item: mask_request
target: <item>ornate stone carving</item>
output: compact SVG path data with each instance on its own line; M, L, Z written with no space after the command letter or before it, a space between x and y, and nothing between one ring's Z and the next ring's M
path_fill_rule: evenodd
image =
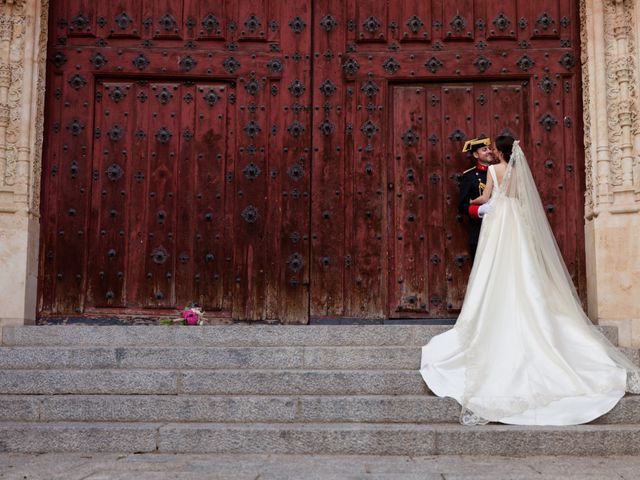
M0 189L12 194L13 203L5 206L8 211L25 210L37 216L39 207L44 105L45 73L45 61L47 45L47 32L49 0L0 0L0 52ZM33 63L25 62L25 58L33 58L37 61Z
M13 30L13 22L12 18L8 16L3 14L0 18L0 41L10 41L12 36Z
M636 3L628 0L608 0L601 2L593 0L581 0L579 4L581 24L582 63L585 148L585 178L586 188L585 203L587 220L603 211L624 212L640 208L640 170L636 145L640 145L640 126L638 122L638 99L637 95L638 69L636 54ZM594 67L598 64L606 66L601 70Z
M633 35L632 22L635 17L632 2L614 0L604 2L604 33L607 79L607 118L609 134L609 147L611 158L609 180L613 187L629 188L634 184L633 173L633 166L637 152L633 151L633 138L637 114L636 80L637 76L634 63L635 39Z

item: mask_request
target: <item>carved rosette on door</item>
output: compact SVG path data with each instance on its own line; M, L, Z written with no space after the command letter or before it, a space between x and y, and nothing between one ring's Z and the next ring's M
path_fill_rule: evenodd
M51 1L46 141L44 160L39 315L165 315L196 301L217 321L248 320L306 323L312 318L353 317L374 319L403 317L454 318L460 307L470 266L464 222L457 210L457 184L462 172L473 165L460 151L463 141L479 133L495 135L506 129L521 138L531 157L545 206L578 288L584 287L579 97L577 64L577 6L566 0L499 2L481 0L457 2L298 0L286 5L276 1L118 0L111 2Z

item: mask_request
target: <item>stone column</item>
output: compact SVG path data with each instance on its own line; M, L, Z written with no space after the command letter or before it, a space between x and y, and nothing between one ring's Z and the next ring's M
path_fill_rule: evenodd
M640 0L580 0L581 23L586 182L585 205L586 221L585 225L588 290L588 314L594 322L605 325L614 325L619 328L620 342L626 346L640 346L640 242L636 239L640 233L640 121L638 114L639 64L637 42L640 32L639 18Z
M0 0L0 325L32 323L35 319L37 292L40 187L47 32L48 0Z

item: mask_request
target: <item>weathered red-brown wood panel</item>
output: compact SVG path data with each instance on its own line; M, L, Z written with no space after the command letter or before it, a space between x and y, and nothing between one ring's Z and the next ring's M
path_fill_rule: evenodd
M194 301L202 305L211 317L307 323L309 304L309 246L311 102L310 11L305 1L285 7L277 1L235 2L121 0L113 2L52 2L46 168L40 296L41 315L72 314L105 315L170 313Z
M459 176L472 162L460 152L463 141L480 133L494 135L508 130L523 139L548 215L577 286L584 293L580 99L578 13L575 0L499 2L495 0L291 1L116 0L103 3L75 0L51 2L47 115L47 148L44 159L40 283L40 315L77 315L166 314L195 301L217 319L307 322L311 318L339 317L380 318L455 317L463 299L470 264L464 220L456 210Z
M314 128L314 168L311 228L313 237L310 317L455 317L461 306L471 265L464 219L457 211L458 182L462 172L474 164L461 150L464 141L482 133L494 136L507 130L520 138L529 155L542 197L560 245L578 288L584 293L582 217L580 97L577 2L561 0L503 2L484 0L414 2L410 0L349 2L315 1L313 18L320 19L313 50L321 56L314 65L314 82L336 90L326 98L321 91L313 93L316 107L324 106L325 113L317 112L313 120L316 126L327 120L341 127L343 121L346 142L339 131L331 138ZM375 242L379 224L386 242ZM362 202L358 197L359 190L369 196ZM348 262L333 261L343 256ZM367 280L359 272L374 277Z

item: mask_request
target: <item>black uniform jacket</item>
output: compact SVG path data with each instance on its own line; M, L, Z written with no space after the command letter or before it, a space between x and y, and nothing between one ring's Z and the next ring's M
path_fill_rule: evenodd
M478 206L470 206L470 201L481 195L485 187L487 178L487 169L483 166L475 166L463 173L460 185L460 194L458 206L458 210L467 220L469 228L469 242L471 247L474 252L477 245L482 220L478 217L477 212Z

